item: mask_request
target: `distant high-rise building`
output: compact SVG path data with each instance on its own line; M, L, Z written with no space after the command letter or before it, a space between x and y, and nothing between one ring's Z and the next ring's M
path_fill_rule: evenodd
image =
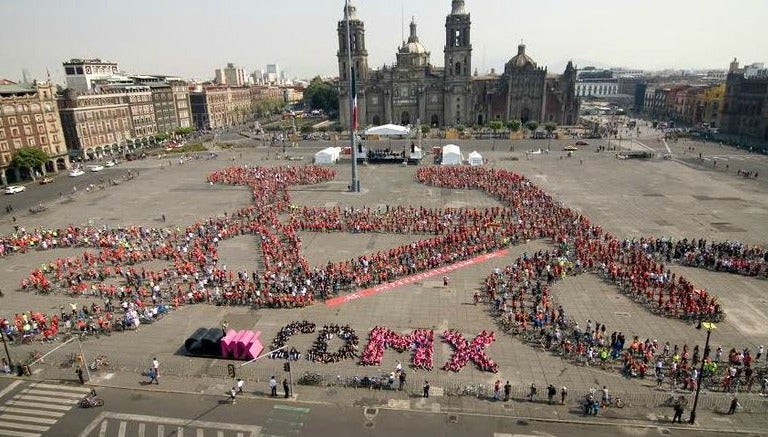
M22 71L22 83L27 84L32 83L31 75L30 74L28 70L29 69L23 68Z
M225 68L215 70L216 77L215 82L220 85L241 86L246 85L246 76L245 71L242 67L237 67L232 63L228 63Z
M63 63L66 77L66 81L67 87L77 91L83 92L93 90L95 85L94 81L112 78L118 74L118 67L117 63L102 60L95 57L95 59L72 59Z
M272 84L278 83L280 79L280 70L278 64L266 64L265 80L266 82Z

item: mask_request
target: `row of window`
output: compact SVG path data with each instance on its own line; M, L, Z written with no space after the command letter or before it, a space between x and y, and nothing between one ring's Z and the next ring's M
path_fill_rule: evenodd
M9 144L13 146L13 149L19 149L23 147L36 147L38 144L34 137L27 137L25 138L14 138L10 143L4 140L0 140L0 151L10 151ZM45 146L48 144L48 140L46 136L39 136L40 145ZM52 141L58 143L58 135L52 135Z
M18 120L16 116L6 117L9 125L16 125ZM20 117L23 124L29 124L31 119L29 115L24 115ZM34 121L39 123L43 121L43 114L34 114ZM54 122L55 120L53 114L47 114L45 119L50 122ZM0 117L0 127L4 126L4 118Z
M22 131L25 136L28 136L42 133L46 133L46 129L45 125L41 123L36 125L36 131L34 130L32 125L23 125L20 132L19 127L10 127L9 131L11 137L18 137ZM48 130L50 132L57 132L57 128L55 124L50 124ZM6 129L0 129L0 139L6 138Z

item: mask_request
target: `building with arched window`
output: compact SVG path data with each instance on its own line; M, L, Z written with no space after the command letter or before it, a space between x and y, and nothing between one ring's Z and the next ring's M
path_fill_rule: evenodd
M570 62L563 76L551 76L525 52L526 46L520 43L517 54L505 65L504 74L479 76L472 66L471 21L463 0L453 0L450 14L446 17L445 30L444 67L433 66L430 61L430 51L419 41L416 22L411 20L409 38L399 46L395 64L376 69L369 68L364 23L357 15L357 8L350 3L345 11L345 19L339 21L337 29L339 48L337 55L340 81L339 109L342 125L349 126L349 58L357 89L358 124L362 126L390 123L415 124L419 119L422 124L438 127L461 125L483 125L492 120L552 121L562 125L575 123L578 115L579 103L575 93L576 70ZM347 51L347 31L349 27L350 52Z

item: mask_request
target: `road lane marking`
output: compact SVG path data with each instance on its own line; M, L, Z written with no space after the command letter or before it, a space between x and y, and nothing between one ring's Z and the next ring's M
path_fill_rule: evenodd
M45 426L34 425L23 423L25 424L21 424L8 422L9 423L3 423L1 427L7 428L11 428L35 431L39 431L43 432L48 430L51 427Z
M27 400L38 401L43 403L47 403L54 400L48 397L27 395L16 395L13 399L23 400ZM68 404L73 405L79 403L78 399L61 399L56 401L53 403L60 404Z
M2 423L6 420L18 421L23 422L28 422L46 424L50 425L55 423L58 421L55 419L50 419L37 417L23 416L11 414L0 414L0 423Z
M25 408L7 407L0 407L0 412L18 413L36 415L52 417L62 417L65 413L53 411L45 411Z
M7 394L23 383L24 382L20 380L16 380L10 384L1 391L0 392L0 398L4 397Z
M196 431L196 436L199 437L205 437L205 433L204 429L200 428L197 428Z
M25 394L38 395L42 395L52 397L52 399L65 399L80 398L84 395L80 393L67 393L45 390L41 390L33 388L22 391Z
M103 422L102 420L101 426L99 432L99 437L105 437L108 427L108 422L109 421L105 420Z
M126 433L127 426L127 422L125 421L121 421L119 426L118 433L118 437L125 437Z
M34 388L52 389L68 391L73 391L85 394L90 393L91 389L82 387L77 387L62 385L63 386L42 383L34 384Z
M139 423L138 430L138 436L136 437L145 437L145 432L146 424L142 422L143 423Z
M57 405L41 404L37 402L28 402L20 400L10 400L5 403L11 405L29 407L33 407L44 408L50 410L69 411L72 407L69 405Z
M4 429L0 429L0 435L4 436L13 437L39 437L43 434L37 433L32 433L20 431L8 430Z
M157 436L160 437L165 437L164 425L162 424L158 424L157 429Z

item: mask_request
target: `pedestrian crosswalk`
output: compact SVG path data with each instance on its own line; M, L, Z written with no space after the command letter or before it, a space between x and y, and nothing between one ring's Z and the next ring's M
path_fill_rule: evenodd
M167 436L171 435L175 437L256 437L261 435L261 427L257 426L218 422L212 422L187 419L107 412L103 412L95 419L80 433L78 437L144 437Z
M88 388L56 384L40 383L33 383L0 405L0 436L17 437L40 437L55 424L89 392Z

